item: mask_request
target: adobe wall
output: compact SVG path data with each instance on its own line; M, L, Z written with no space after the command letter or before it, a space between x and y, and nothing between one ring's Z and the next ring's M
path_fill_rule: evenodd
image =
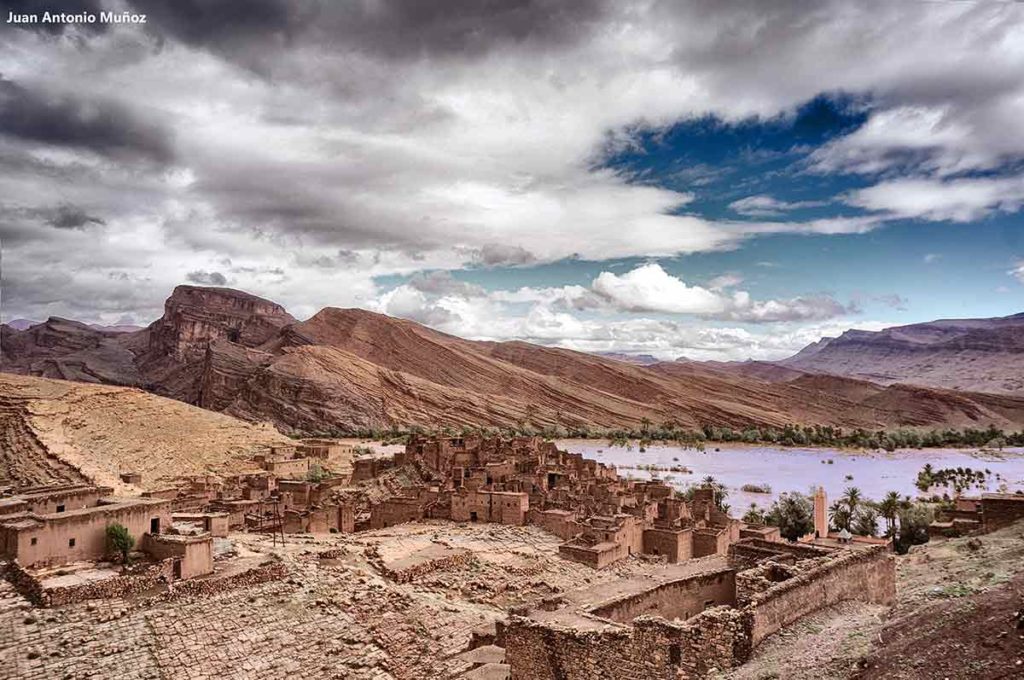
M424 508L416 499L396 499L392 498L371 507L370 525L372 529L385 528L399 524L421 520L424 515Z
M181 560L180 579L187 579L213 572L213 560L212 537L208 535L193 537L167 537L146 535L143 548L153 558L159 560Z
M687 560L692 557L692 530L670 530L653 528L644 530L643 537L643 554L666 556L668 562L673 563Z
M309 459L304 458L273 461L268 461L265 465L265 469L279 477L298 480L305 479L309 472Z
M772 587L754 597L749 608L751 612L751 643L754 648L766 637L807 614L842 601L855 600L891 606L896 599L895 560L888 548L877 546L844 554Z
M628 623L641 616L654 615L670 619L688 619L713 606L734 605L736 598L735 571L725 570L672 581L609 603L605 603L590 610L590 614L622 623Z
M28 505L29 511L40 515L58 512L58 507L63 507L62 511L70 511L97 505L100 498L109 495L113 490L108 487L82 487L61 490L57 489L48 492L44 491L26 495L25 499Z
M576 522L571 514L553 513L546 512L533 509L529 511L527 518L528 523L535 525L564 540L568 540L577 536L580 532L579 526Z
M728 545L727 538L727 534L711 530L696 530L692 532L692 556L695 558L718 554L725 551Z
M989 532L1004 527L1024 518L1024 497L995 498L985 496L981 501L984 524L984 531Z

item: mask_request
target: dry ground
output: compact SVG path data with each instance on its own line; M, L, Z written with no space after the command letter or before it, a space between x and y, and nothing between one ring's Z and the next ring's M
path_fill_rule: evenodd
M290 578L209 597L174 601L106 601L36 610L0 580L0 678L278 678L427 679L451 677L470 667L457 655L466 648L473 630L504 616L507 606L533 602L553 593L649 573L656 566L635 559L599 572L557 557L558 538L535 528L433 522L350 535L290 536L284 548L264 536L233 534L243 554L277 554L289 565ZM980 546L961 539L930 544L899 560L899 604L892 610L850 602L813 615L764 642L751 662L725 676L736 680L846 678L951 679L1024 677L1016 663L1022 656L1021 639L1011 615L1023 605L1010 594L1024 587L1024 525L979 538ZM473 552L467 563L424 574L403 585L382 576L377 564L401 563L418 554L437 553L436 545Z
M910 555L897 557L898 603L892 610L852 602L814 614L767 640L749 663L725 676L733 680L756 680L778 679L949 680L1024 678L1024 630L1017 629L1017 616L1024 612L1024 523L974 539L939 540L916 548Z
M641 573L652 567L635 560L617 570L596 571L556 557L558 539L536 528L430 523L348 535L289 537L285 547L273 546L267 537L245 534L231 536L246 551L280 554L290 568L290 578L209 597L170 602L106 601L49 609L35 609L0 579L0 678L268 678L425 679L446 678L469 669L469 664L456 656L467 647L472 630L504 616L504 608L586 583L610 582L621 576ZM474 551L475 558L463 566L436 572L399 586L381 575L366 557L366 547L379 546L383 560L398 560L436 542ZM318 554L329 550L342 553L323 559Z

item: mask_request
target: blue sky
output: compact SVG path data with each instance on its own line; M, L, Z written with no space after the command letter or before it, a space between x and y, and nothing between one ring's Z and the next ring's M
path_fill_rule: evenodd
M265 0L267 11L244 23L203 21L177 2L152 7L146 27L19 26L0 30L0 197L0 235L4 251L2 319L62 316L100 323L149 323L178 284L229 286L273 299L304 319L326 306L367 308L473 339L524 340L586 351L648 353L664 358L735 359L783 357L824 336L939 318L999 316L1024 310L1024 4L849 1L748 3L694 2L467 3L457 21L439 5L390 1L309 6L288 0Z

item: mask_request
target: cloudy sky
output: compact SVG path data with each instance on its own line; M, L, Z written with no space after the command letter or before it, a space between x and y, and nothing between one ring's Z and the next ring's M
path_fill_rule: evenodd
M464 337L525 340L580 349L713 359L777 358L825 335L945 317L1006 315L1024 309L1024 5L1010 2L821 2L769 1L630 2L595 0L300 1L20 0L0 3L2 13L109 9L147 14L146 25L0 25L0 236L3 240L3 319L61 316L102 323L149 323L176 284L228 285L273 299L303 319L325 306L360 307L406 317Z

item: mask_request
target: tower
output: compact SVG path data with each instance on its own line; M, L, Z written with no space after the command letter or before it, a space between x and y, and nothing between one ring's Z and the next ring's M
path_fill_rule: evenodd
M814 496L814 526L816 538L824 538L828 536L827 498L823 488L820 485Z

